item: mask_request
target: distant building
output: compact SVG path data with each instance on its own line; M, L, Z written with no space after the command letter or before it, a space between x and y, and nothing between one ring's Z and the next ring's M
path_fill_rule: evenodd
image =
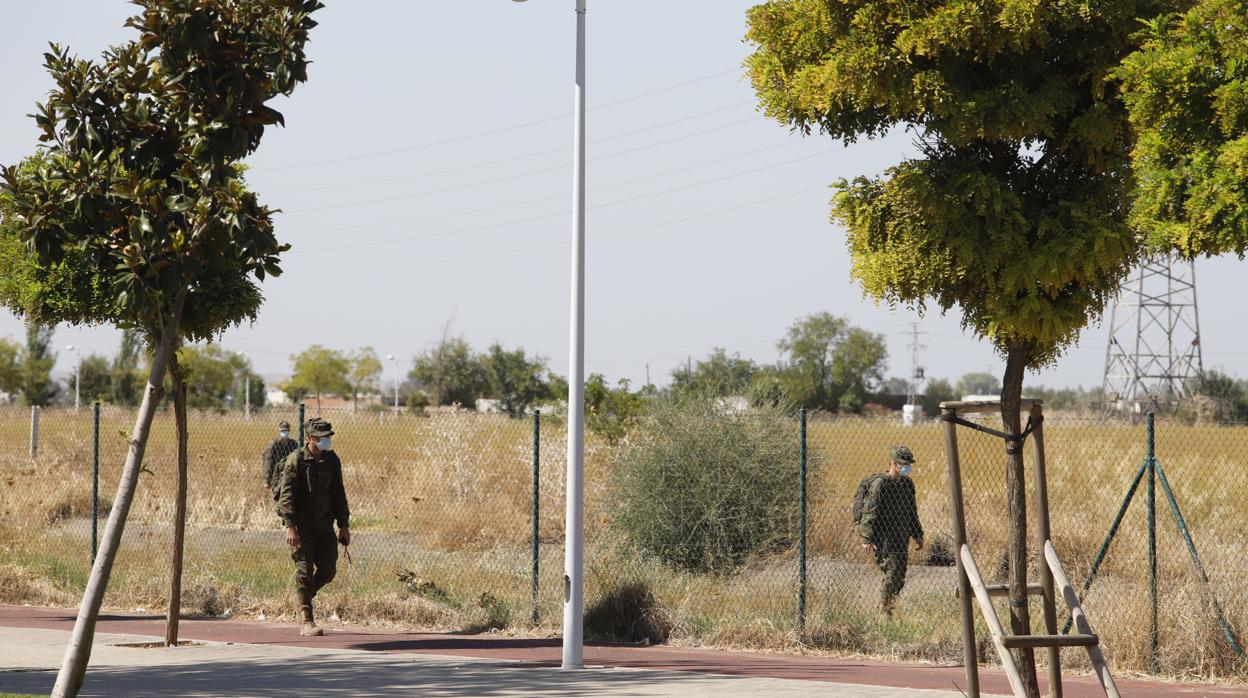
M266 391L265 396L265 404L268 406L286 406L292 403L283 390L272 390Z

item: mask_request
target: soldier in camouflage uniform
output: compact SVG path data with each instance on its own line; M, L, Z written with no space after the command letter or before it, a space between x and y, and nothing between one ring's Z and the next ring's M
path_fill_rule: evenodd
M331 447L332 428L329 422L315 417L306 424L307 443L288 456L283 465L278 492L277 511L286 527L286 538L296 566L295 578L301 613L301 635L322 635L323 631L314 622L313 597L335 577L339 542L345 546L350 544L349 508L344 486L341 462ZM338 529L337 536L333 530L336 522Z
M262 453L262 461L265 474L265 488L276 493L276 486L280 481L279 477L285 460L291 453L298 449L298 443L290 437L290 423L282 420L279 424L279 434Z
M923 532L917 510L915 487L909 476L915 458L905 445L891 448L889 469L871 481L863 502L863 507L858 529L863 542L863 548L874 553L876 564L884 573L881 594L881 606L885 614L891 616L895 606L896 599L904 585L908 564L908 545L911 538L916 541L918 549L922 549L924 543Z

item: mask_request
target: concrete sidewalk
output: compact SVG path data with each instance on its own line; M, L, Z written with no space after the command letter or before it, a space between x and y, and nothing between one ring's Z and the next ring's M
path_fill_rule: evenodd
M627 696L747 697L840 696L847 698L947 698L958 693L767 678L707 675L702 673L621 668L597 668L574 672L500 660L268 645L213 643L168 649L121 647L117 645L152 642L151 636L99 634L82 696L371 696L539 696L562 697L594 695ZM0 692L48 694L69 636L68 631L31 628L0 628Z
M585 647L585 664L600 668L574 672L559 671L560 639L382 630L330 623L324 637L299 637L297 627L287 623L211 618L183 618L179 636L206 644L197 648L137 649L108 646L126 642L151 642L165 634L162 615L108 612L100 616L87 688L94 695L322 695L549 696L596 695L788 696L807 695L932 697L962 695L966 675L960 665L885 662L825 656L763 653L692 648L591 643ZM74 621L75 609L0 605L0 691L49 690ZM1116 677L1122 694L1134 698L1203 698L1248 697L1244 687ZM1104 697L1095 678L1071 673L1063 680L1066 698ZM999 668L981 666L980 681L985 694L1009 694L1009 685Z

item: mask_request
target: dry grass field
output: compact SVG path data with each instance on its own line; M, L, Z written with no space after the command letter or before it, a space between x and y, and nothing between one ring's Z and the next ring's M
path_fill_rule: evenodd
M587 461L587 625L599 636L749 648L850 651L899 657L941 659L961 656L953 569L938 564L950 525L942 430L936 422L905 428L896 420L815 420L810 421L809 590L806 634L798 637L796 551L757 559L730 577L679 573L638 555L609 525L614 505L606 484L619 447L590 438ZM564 438L557 419L543 423L540 485L540 574L535 624L531 596L532 422L491 415L434 412L429 418L344 412L324 415L336 425L335 449L342 457L353 514L352 565L342 559L339 578L326 592L319 608L342 621L449 630L486 630L542 634L558 632L562 566ZM1161 671L1169 676L1248 677L1216 623L1215 597L1236 632L1248 624L1248 591L1240 582L1247 566L1248 481L1240 465L1248 448L1248 428L1159 423L1158 452L1213 584L1201 585L1160 489L1156 492ZM193 414L190 441L190 490L185 609L189 613L280 616L293 614L292 570L269 494L262 486L260 454L287 413L273 412L246 421L237 415ZM29 411L0 409L0 602L76 605L90 568L91 410L44 412L37 458L29 458ZM1052 419L1045 424L1055 543L1075 584L1081 584L1146 450L1142 425ZM891 621L877 613L879 575L863 554L850 524L849 507L858 480L884 465L888 445L906 442L919 458L914 474L929 550L914 554L898 613ZM112 608L157 610L165 604L174 481L174 441L171 415L159 414L106 603ZM1084 605L1120 671L1149 668L1146 484L1142 485ZM985 435L960 433L972 546L985 577L998 578L1006 541L1001 445ZM105 408L101 422L101 498L111 499L122 463L131 412ZM797 463L777 463L792 470L797 496ZM1081 666L1081 655L1070 651L1066 662Z

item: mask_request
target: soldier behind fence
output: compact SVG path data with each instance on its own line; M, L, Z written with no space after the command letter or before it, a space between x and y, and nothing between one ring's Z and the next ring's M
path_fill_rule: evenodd
M298 443L290 437L290 425L288 421L280 421L279 426L279 434L262 453L262 459L265 475L265 488L276 492L276 486L279 482L283 463L290 454L298 449Z
M905 582L908 563L908 544L912 537L920 550L924 546L923 532L917 510L915 487L909 476L915 458L905 445L891 448L888 472L873 476L863 483L865 487L858 524L858 531L863 540L863 548L874 553L876 564L884 573L881 592L881 606L885 614L891 616L898 596Z
M301 635L322 635L323 631L314 623L313 600L317 593L335 577L338 554L337 544L349 545L351 539L349 527L349 508L344 486L341 462L331 447L332 428L330 423L319 418L314 418L306 423L307 443L289 455L284 463L278 492L277 510L286 528L286 541L291 548L296 570L295 579L301 614ZM336 522L338 529L336 537L333 529Z

